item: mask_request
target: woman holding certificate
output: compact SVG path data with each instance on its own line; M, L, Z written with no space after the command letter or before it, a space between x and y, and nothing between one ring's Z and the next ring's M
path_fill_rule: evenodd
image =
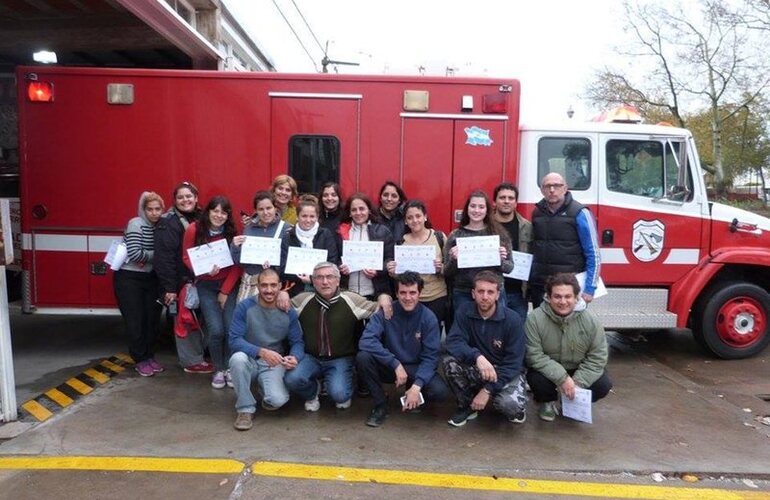
M474 301L471 294L474 276L482 270L490 270L499 275L502 283L502 274L513 270L510 238L505 230L492 216L491 204L486 192L478 190L472 192L465 202L459 227L450 234L444 249L444 276L453 280L452 304L455 312L465 303ZM501 304L505 305L505 294L501 293Z
M390 230L384 225L372 221L373 206L371 201L365 194L357 193L348 198L345 205L347 211L337 231L342 241L342 263L340 270L343 276L342 286L371 300L384 293L391 294L388 274L385 269L385 264L394 258L394 242Z
M304 195L297 206L298 224L289 230L281 245L281 279L293 283L288 293L293 296L307 289L312 290L310 277L315 263L329 261L339 266L340 263L336 236L327 229L320 226L319 220L319 208L316 197L309 195ZM320 250L320 252L309 252L305 250ZM303 249L301 255L299 251L290 248Z
M280 243L292 226L277 216L277 208L272 191L259 191L254 195L253 204L256 215L245 224L243 235L236 236L233 240L230 248L233 261L241 266L243 272L240 289L237 298L237 302L257 294L257 278L262 270L272 266L278 272L280 264ZM254 237L276 239L275 246L275 256L273 260L260 258L255 260L248 247L244 256L243 247L248 237Z
M209 351L215 370L211 384L216 389L224 388L228 381L227 364L229 359L226 336L234 310L236 294L234 289L241 272L234 264L224 268L214 263L208 271L196 276L195 282L200 302L200 308L205 320ZM189 225L185 232L183 242L183 263L192 271L198 263L193 260L196 253L190 250L203 246L208 249L217 248L212 244L220 240L227 242L223 247L225 255L229 258L229 244L236 234L231 205L225 196L215 196L207 204L197 221Z
M424 284L419 300L435 314L439 322L448 325L447 321L448 311L448 293L446 283L442 274L443 268L443 247L446 241L446 237L443 232L433 229L427 217L427 208L421 200L410 200L403 206L406 230L401 241L397 243L395 250L396 260L387 263L388 272L393 277L398 273L411 270L421 273ZM425 252L418 251L409 256L409 263L405 265L404 259L400 259L400 246L411 247L415 250L429 250ZM432 273L423 273L428 270L426 266L430 266Z

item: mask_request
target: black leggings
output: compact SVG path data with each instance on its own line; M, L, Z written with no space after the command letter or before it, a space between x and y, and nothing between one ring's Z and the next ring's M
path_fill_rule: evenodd
M537 371L530 369L527 374L527 380L536 402L545 402L556 401L558 397L557 390L557 386L541 373ZM589 388L592 392L592 402L595 402L605 397L612 388L612 383L605 369L601 376ZM571 370L567 372L571 377L576 370Z

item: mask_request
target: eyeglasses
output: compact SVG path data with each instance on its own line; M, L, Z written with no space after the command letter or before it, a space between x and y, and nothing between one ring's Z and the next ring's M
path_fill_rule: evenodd
M555 183L553 184L545 184L541 186L541 190L559 189L564 187L566 185L562 183Z

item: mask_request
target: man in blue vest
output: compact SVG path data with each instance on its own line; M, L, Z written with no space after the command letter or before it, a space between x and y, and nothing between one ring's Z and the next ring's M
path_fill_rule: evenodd
M543 177L540 188L544 198L536 204L532 215L533 237L531 248L533 255L533 266L529 282L533 309L537 308L543 301L546 280L549 276L559 273L587 273L584 289L581 296L586 303L591 302L599 282L600 270L600 252L597 235L596 223L588 208L573 199L563 176L552 172Z

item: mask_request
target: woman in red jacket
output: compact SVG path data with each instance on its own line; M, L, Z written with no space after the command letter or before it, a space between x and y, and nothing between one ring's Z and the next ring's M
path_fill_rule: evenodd
M209 272L196 277L195 282L200 301L200 308L205 320L208 347L215 369L211 384L215 388L220 389L232 385L227 368L229 357L227 342L227 335L234 310L237 291L236 287L240 274L240 269L236 266L221 268L215 265ZM229 245L237 232L233 220L231 203L225 196L215 196L207 204L197 221L189 225L184 235L183 244L183 262L192 271L192 265L188 252L190 248L225 239Z

